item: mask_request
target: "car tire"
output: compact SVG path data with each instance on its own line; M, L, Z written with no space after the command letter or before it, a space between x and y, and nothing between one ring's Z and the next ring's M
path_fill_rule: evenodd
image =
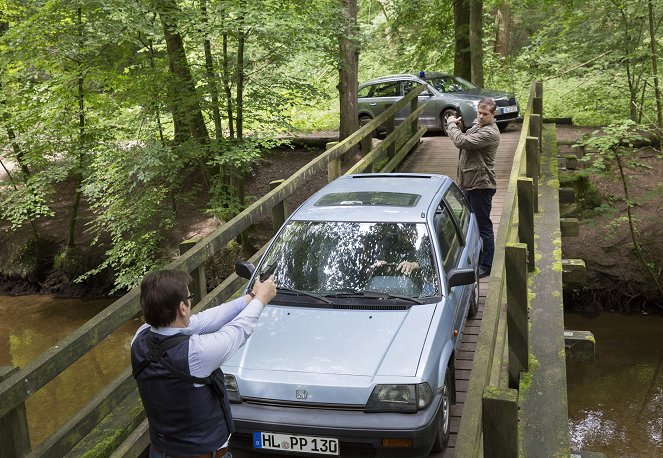
M442 404L440 408L439 414L437 434L433 443L432 452L438 452L442 451L449 441L450 433L450 421L451 413L450 411L453 397L451 391L454 385L451 383L452 369L453 366L448 366L446 372L444 385L442 389Z
M510 123L501 123L497 125L500 132L504 132L507 128L509 124Z
M359 128L363 127L364 126L373 120L373 118L367 115L363 115L359 117ZM374 138L378 138L378 134L376 129L371 136Z
M451 116L458 116L458 111L452 108L448 108L443 111L440 116L440 123L441 129L444 135L448 135L446 128L447 124L446 120ZM460 128L462 132L466 131L464 123L465 122L461 122Z
M471 297L467 315L469 318L473 318L478 312L478 307L480 288L480 284L479 279L477 274L475 281L475 285L474 290Z

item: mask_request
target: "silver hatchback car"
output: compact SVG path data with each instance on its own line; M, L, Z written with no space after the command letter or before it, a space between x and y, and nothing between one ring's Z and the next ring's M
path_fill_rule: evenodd
M465 319L477 313L478 290L477 269L481 242L476 220L462 192L448 176L413 174L362 174L340 177L312 196L289 217L269 246L257 268L247 263L237 263L236 272L249 279L248 288L263 272L274 268L278 294L263 312L250 339L222 366L236 428L230 446L292 456L301 455L420 457L442 449L449 438L450 406L455 400L454 357L460 343Z
M492 97L497 105L495 120L501 131L505 130L509 123L520 119L519 107L513 94L479 88L459 77L437 72L420 72L419 76L411 74L390 75L374 79L360 85L358 91L358 108L360 125L366 124L408 93L414 86L424 84L429 88L419 96L418 103L429 103L419 118L419 124L427 126L428 130L446 132L446 118L453 114L459 113L463 119L464 130L472 126L476 119L476 111L479 100L484 97ZM400 124L410 113L409 107L401 109L396 115L395 120L396 125Z

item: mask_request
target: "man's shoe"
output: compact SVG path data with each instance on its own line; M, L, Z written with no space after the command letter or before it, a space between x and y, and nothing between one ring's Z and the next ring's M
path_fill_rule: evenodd
M479 278L483 278L489 276L490 274L490 270L488 270L482 267L479 267L478 272L478 276Z

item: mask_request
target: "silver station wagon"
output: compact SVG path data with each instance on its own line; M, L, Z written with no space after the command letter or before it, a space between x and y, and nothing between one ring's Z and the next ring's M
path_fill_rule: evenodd
M462 78L438 72L420 72L419 76L411 74L390 75L374 79L360 85L358 91L358 108L360 125L366 124L408 93L414 87L422 84L427 86L427 90L420 94L418 104L428 103L419 119L419 125L426 125L428 130L446 132L446 118L453 114L459 113L463 120L463 130L472 126L476 119L476 111L479 100L484 97L492 97L497 104L495 120L500 130L504 131L510 122L520 119L519 109L515 96L508 93L480 88ZM410 113L409 106L396 113L395 124L399 125Z
M269 246L257 267L242 261L236 265L237 273L249 279L249 289L257 276L274 268L278 294L263 312L250 339L222 366L237 431L232 436L231 447L292 456L303 455L421 457L443 448L449 439L450 405L455 402L454 360L466 318L477 313L478 287L477 274L480 240L476 220L462 192L448 176L421 174L360 174L340 177L312 196L289 217Z

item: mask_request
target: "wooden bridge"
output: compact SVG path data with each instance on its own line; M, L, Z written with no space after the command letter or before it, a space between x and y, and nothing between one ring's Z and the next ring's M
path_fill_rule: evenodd
M542 84L533 82L522 125L513 127L503 134L496 162L498 191L494 199L493 220L496 231L496 252L491 276L480 281L480 312L467 322L456 361L457 403L452 409L452 434L448 447L437 456L473 457L478 456L569 456L562 292L563 275L582 275L582 263L561 260L561 237L577 230L577 221L560 220L559 197L570 194L559 189L555 126L542 124ZM149 443L147 423L129 367L61 428L32 449L24 401L140 311L137 287L25 367L0 370L0 449L3 457L44 456L134 457L143 455ZM227 301L245 282L233 274L210 292L206 292L204 263L260 218L271 215L274 228L280 227L285 217L284 200L312 175L326 169L330 182L341 174L341 157L359 145L366 154L345 173L398 171L440 173L455 176L458 153L446 136L422 137L426 130L416 123L422 107L416 105L422 85L341 143L337 143L286 180L274 184L273 190L201 241L189 243L189 250L165 267L189 271L194 279L191 290L200 300L192 310L196 312ZM401 126L394 127L394 113L409 104L411 114ZM387 137L374 146L371 133L383 124L387 126ZM250 260L255 263L263 253L262 249Z

